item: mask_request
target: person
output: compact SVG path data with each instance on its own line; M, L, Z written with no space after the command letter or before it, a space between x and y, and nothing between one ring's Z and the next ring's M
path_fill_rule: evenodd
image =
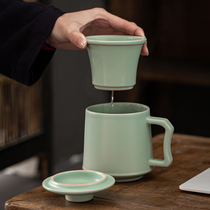
M51 5L47 6L37 2L25 2L21 0L0 0L0 23L1 27L0 38L0 73L17 81L28 86L32 85L38 81L52 57L56 48L69 50L86 49L87 43L85 36L89 35L112 34L126 34L145 37L144 31L134 23L128 21L114 15L101 8L95 8L76 12L66 13ZM140 54L144 55L148 55L148 49L145 43Z

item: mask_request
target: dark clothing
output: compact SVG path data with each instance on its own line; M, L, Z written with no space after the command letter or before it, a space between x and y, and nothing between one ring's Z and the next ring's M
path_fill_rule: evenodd
M54 50L47 50L42 48L48 36L49 36L58 17L64 13L56 8L52 6L46 6L40 3L34 2L27 3L20 0L0 0L0 28L1 26L0 35L0 73L17 81L27 85L31 85L35 83L39 79L54 53Z

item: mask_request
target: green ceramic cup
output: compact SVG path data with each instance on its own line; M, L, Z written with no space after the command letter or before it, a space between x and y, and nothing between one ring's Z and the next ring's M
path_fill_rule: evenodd
M90 61L92 77L92 82L95 88L103 90L125 90L132 89L136 82L137 68L141 50L143 45L146 41L146 38L137 36L121 35L100 35L96 36L87 36L87 48Z
M141 104L133 103L123 103L114 103L111 108L109 103L90 106L86 110L85 125L84 146L83 169L88 170L96 170L113 176L117 182L131 181L139 179L145 174L149 173L155 166L167 167L172 163L171 144L171 140L174 129L171 123L166 118L152 117L150 115L150 111L149 107ZM163 151L164 155L163 159L157 159L153 158L151 128L151 124L159 125L166 129L163 144Z

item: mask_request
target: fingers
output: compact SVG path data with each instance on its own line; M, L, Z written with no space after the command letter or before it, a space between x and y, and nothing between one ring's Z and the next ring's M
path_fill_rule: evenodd
M87 45L87 43L86 39L84 35L78 31L74 31L70 33L69 38L69 39L73 44L81 49L85 49Z
M147 48L147 43L145 43L142 48L141 53L141 55L148 56L149 55L148 46Z
M117 25L118 29L126 33L131 35L144 37L146 38L145 34L142 28L139 27L134 23L124 20L120 19L121 22L116 23L119 25ZM145 55L147 56L149 55L149 51L147 45L147 43L145 43L142 48L141 55ZM118 19L118 17L115 18Z
M55 25L50 37L53 41L52 46L61 47L64 49L71 49L73 45L80 49L85 49L87 45L87 41L86 40L85 35L110 34L126 34L145 37L144 31L134 23L128 21L114 15L101 8L94 8L94 9L71 13L67 13L58 18ZM148 55L148 49L146 44L144 44L141 54L144 55Z
M135 23L131 22L130 22L112 14L103 9L104 10L100 10L99 8L98 12L100 13L99 15L99 19L102 14L102 18L106 19L111 27L115 28L115 29L120 31L126 34L137 36L145 37L145 34L142 28L138 27ZM142 48L141 55L149 55L149 51L147 45L147 43L145 43Z
M115 28L115 29L128 34L133 35L145 37L144 31L134 23L132 22L130 22L112 14L103 9L97 8L98 13L97 18L102 18L106 20L109 24L111 27Z

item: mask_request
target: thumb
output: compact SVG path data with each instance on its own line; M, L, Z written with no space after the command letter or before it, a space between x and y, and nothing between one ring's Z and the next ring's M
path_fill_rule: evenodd
M77 31L74 31L70 33L69 38L71 42L72 43L76 46L82 49L85 49L87 45L87 42L85 36L81 33Z

